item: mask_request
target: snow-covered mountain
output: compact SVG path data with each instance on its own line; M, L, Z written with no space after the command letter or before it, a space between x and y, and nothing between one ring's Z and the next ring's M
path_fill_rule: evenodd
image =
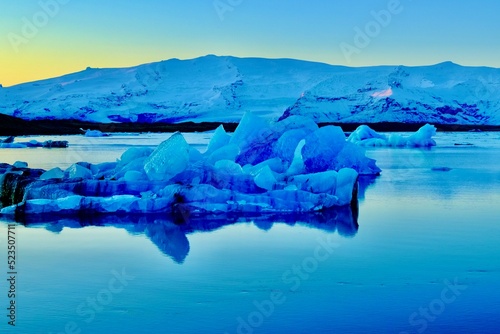
M238 58L230 57L206 56L190 60L175 59L128 68L106 69L89 68L84 71L46 80L0 88L0 113L31 120L36 119L72 119L95 122L162 122L175 123L189 121L238 122L244 113L250 111L276 119L298 114L311 116L318 122L368 123L383 122L500 125L500 69L483 67L465 67L449 62L423 67L385 66L354 68L287 59Z

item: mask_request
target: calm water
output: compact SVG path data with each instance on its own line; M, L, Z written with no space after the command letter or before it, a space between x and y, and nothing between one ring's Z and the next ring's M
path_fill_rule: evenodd
M500 329L500 149L500 133L450 133L437 136L439 147L429 150L373 148L366 153L376 159L384 172L378 179L363 181L357 227L350 211L332 212L329 216L309 215L298 217L188 217L188 224L177 224L165 217L112 217L99 221L60 220L16 227L18 253L17 326L13 329L2 314L1 332L32 333L408 333L498 333ZM70 140L71 148L67 150L0 150L0 162L28 161L31 167L52 168L82 160L98 162L115 160L130 145L156 145L169 135L123 135L107 138L89 139L78 136L42 138ZM188 134L187 139L202 149L210 138L209 134ZM7 224L0 221L0 246L6 255ZM2 285L0 299L5 315L8 301L6 288ZM443 167L452 168L448 171L432 170ZM454 146L470 142L474 146Z

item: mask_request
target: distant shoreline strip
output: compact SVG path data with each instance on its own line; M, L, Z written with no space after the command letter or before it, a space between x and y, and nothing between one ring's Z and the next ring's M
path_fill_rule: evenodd
M199 123L191 122L186 122L173 124L163 123L98 123L86 122L75 120L25 120L6 115L0 114L0 136L46 135L66 135L83 134L81 129L88 129L97 130L107 133L111 133L128 132L132 133L163 132L201 132L215 130L218 126L223 125L226 131L233 132L239 123L215 122L203 122ZM370 123L336 123L319 123L320 126L333 125L340 126L346 132L354 131L360 125L365 124L369 126L374 130L380 132L413 132L417 130L426 123L402 123L392 122ZM438 131L450 132L485 131L500 131L500 125L478 125L474 124L468 125L434 124Z

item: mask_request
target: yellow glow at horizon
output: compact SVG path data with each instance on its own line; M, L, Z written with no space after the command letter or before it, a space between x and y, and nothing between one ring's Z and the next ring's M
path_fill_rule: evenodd
M0 41L0 82L4 87L56 77L84 70L88 67L109 68L128 67L174 58L193 58L189 49L182 50L183 52L170 51L168 45L158 45L134 46L123 43L115 43L107 41L83 41L73 42L65 36L56 40L34 40L25 45L21 45L17 53L7 40Z

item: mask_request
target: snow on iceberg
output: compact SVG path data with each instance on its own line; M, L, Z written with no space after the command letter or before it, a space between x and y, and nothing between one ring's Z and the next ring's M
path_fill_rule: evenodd
M361 125L348 137L347 141L362 146L398 147L427 147L436 146L436 142L431 138L436 135L436 129L434 125L426 124L420 128L417 132L407 137L396 134L392 134L388 137L378 133L366 125Z
M366 157L362 148L346 141L344 133L339 127L331 126L320 128L310 119L299 116L293 116L279 122L272 122L248 113L243 118L234 134L230 135L221 127L215 132L206 152L202 153L188 144L181 133L175 133L154 150L134 147L124 152L118 161L94 165L86 162L76 163L64 171L56 169L47 172L39 170L35 173L27 168L5 167L0 181L3 203L2 215L24 215L46 213L146 213L177 212L181 213L264 212L308 212L349 205L357 202L358 175L376 175L381 172L373 160ZM16 196L4 196L4 192L11 192L15 189Z

